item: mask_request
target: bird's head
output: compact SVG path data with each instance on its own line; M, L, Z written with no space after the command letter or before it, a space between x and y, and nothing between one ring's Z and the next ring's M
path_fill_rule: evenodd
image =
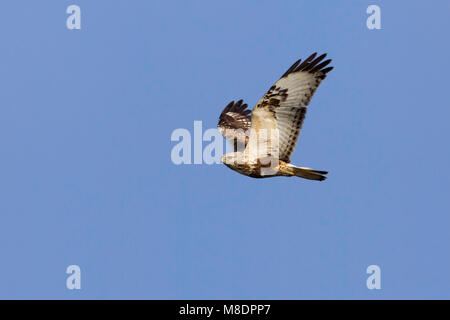
M237 165L245 163L244 162L243 152L233 152L232 153L228 153L224 155L223 155L221 159L222 163L231 168L235 168Z

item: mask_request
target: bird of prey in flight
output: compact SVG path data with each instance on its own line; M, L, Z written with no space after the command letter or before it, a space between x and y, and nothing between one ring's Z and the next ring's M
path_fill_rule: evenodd
M327 67L332 59L325 60L326 54L318 56L316 52L303 61L299 60L292 65L258 102L251 112L242 100L230 102L224 109L219 118L218 129L226 139L233 143L235 152L225 154L221 160L228 167L242 174L255 178L261 178L279 176L295 176L312 180L325 181L327 172L304 167L298 167L291 164L290 159L297 141L306 113L308 105L315 91L327 74L334 67Z

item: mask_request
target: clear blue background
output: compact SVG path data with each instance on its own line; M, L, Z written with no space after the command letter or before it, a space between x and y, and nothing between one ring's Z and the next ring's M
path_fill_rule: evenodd
M449 1L91 1L85 0L9 1L0 4L0 112L0 298L121 299L223 298L310 299L450 298L450 220L449 81ZM304 58L314 51L329 53L335 67L314 95L292 163L330 171L329 179L321 183L294 178L252 179L240 175L221 165L174 165L170 160L172 130L179 128L193 129L193 120L202 120L204 130L215 127L219 113L230 100L242 98L251 106L297 58ZM75 263L82 269L82 290L66 290L66 268ZM82 30L66 29L66 8L75 3L82 9ZM382 290L366 289L366 268L373 263L382 269ZM368 30L366 9L371 3L381 6L382 30Z

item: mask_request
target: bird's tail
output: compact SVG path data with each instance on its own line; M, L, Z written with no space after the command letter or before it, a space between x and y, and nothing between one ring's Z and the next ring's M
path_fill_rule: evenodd
M325 175L329 173L326 171L315 170L310 168L302 167L297 167L291 164L287 163L284 165L279 167L280 171L285 175L290 176L295 176L307 179L312 180L322 181L326 179Z

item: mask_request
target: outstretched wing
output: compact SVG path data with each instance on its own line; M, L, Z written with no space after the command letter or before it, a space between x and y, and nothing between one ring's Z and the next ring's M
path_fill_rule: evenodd
M254 108L252 116L252 122L255 122L255 129L265 128L269 129L274 128L278 129L278 153L279 159L288 162L296 144L307 110L306 106L308 105L315 91L327 74L334 67L326 67L331 61L331 59L323 61L327 54L324 54L316 58L317 53L314 53L301 63L301 59L294 63L268 91L260 100ZM255 140L262 140L258 138Z
M248 141L248 131L251 125L251 110L247 110L247 104L243 104L243 100L236 101L238 102L231 101L224 109L220 115L218 125L218 129L224 137L234 143L236 149L236 144L239 143L246 145Z

